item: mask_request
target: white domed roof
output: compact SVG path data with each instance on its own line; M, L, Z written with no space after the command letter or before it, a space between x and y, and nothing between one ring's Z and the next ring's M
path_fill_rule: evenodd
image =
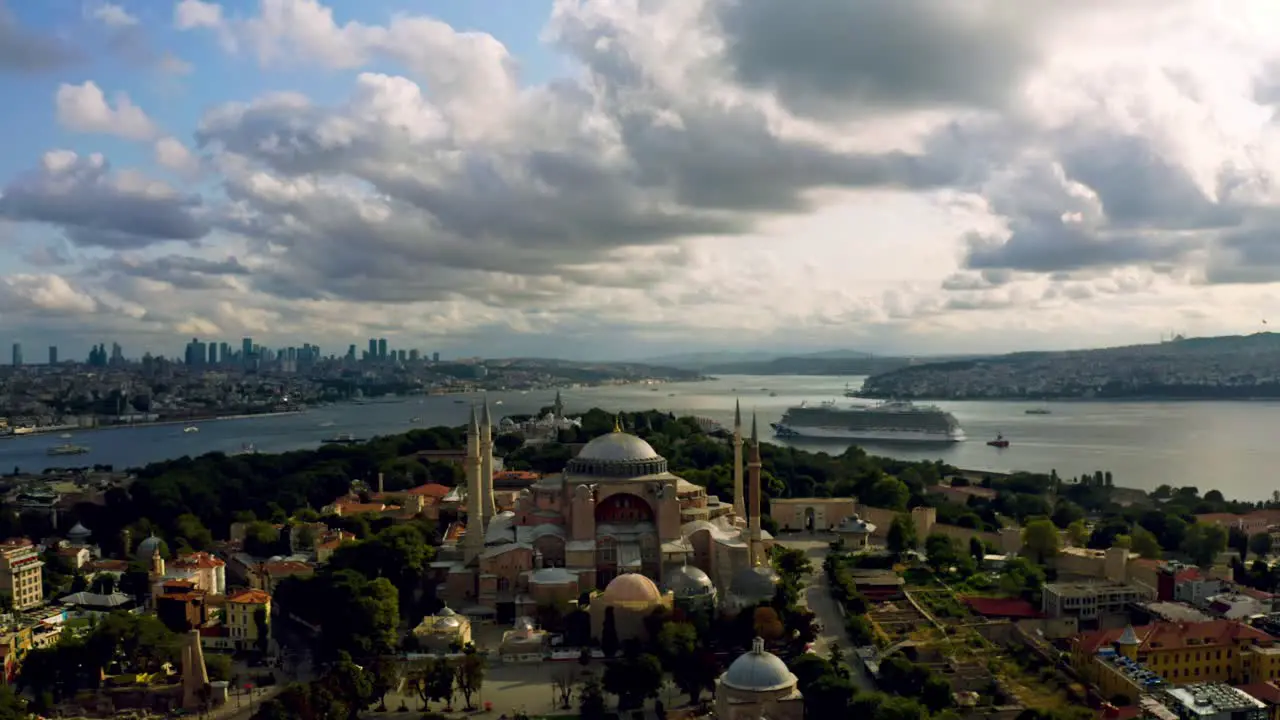
M776 572L770 567L762 565L743 569L733 576L730 586L730 593L742 599L754 602L769 599L774 597L776 586L780 580Z
M613 462L622 462L661 459L659 455L645 440L625 432L612 432L598 437L587 443L575 459Z
M714 584L707 574L695 566L684 565L675 568L669 572L665 579L664 586L678 597L688 597L704 595L714 592Z
M634 604L651 604L656 602L660 599L661 595L656 585L648 577L635 573L626 573L615 577L606 588L602 596L605 601L611 604L619 603Z
M733 689L757 692L776 691L795 686L797 682L795 675L791 673L783 661L773 654L765 650L762 638L755 638L752 650L736 659L721 678L721 683Z

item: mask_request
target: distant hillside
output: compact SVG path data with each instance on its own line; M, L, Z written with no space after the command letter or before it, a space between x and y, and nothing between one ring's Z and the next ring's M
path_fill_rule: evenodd
M878 373L866 380L861 393L866 397L912 399L1088 399L1153 398L1181 399L1280 398L1280 334L1261 333L1252 335L1182 339L1164 343L1060 352L1023 352L992 357L919 364Z
M710 374L802 375L866 375L886 372L907 366L912 362L909 358L863 355L859 357L827 357L808 355L802 356L781 357L761 362L743 362L716 364L703 367L700 371Z

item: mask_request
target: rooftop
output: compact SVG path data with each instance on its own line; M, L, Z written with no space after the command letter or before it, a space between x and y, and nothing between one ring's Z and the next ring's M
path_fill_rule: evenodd
M251 589L244 589L231 594L226 597L226 603L245 604L253 604L257 605L270 603L271 597L266 591Z
M1184 623L1158 622L1133 629L1140 643L1139 651L1173 649L1200 646L1220 646L1244 640L1250 640L1256 643L1269 644L1274 640L1269 634L1239 622L1230 620L1213 620L1206 622ZM1115 628L1082 633L1076 637L1075 646L1088 653L1093 653L1118 641L1126 629Z
M1265 709L1265 704L1259 700L1244 692L1224 683L1198 683L1167 689L1164 694L1173 699L1184 711L1183 715L1211 716L1223 713Z

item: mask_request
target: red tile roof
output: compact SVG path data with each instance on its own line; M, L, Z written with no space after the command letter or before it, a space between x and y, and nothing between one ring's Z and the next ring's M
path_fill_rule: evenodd
M1019 618L1036 618L1041 617L1041 613L1030 603L1022 599L961 596L959 599L980 615L992 617Z
M434 483L429 483L413 488L407 491L407 495L424 496L439 499L444 497L453 489L445 485Z
M220 559L213 556L206 552L193 552L179 557L172 562L174 566L186 569L211 569L225 566L225 562Z
M226 597L226 603L249 604L259 605L269 603L272 597L266 592L261 590L246 589L234 593Z
M1189 623L1159 622L1135 628L1135 632L1140 641L1139 651L1178 648L1194 645L1200 647L1225 645L1241 640L1250 640L1269 645L1274 639L1271 635L1237 621L1227 620L1214 620L1210 621ZM1083 633L1076 637L1075 644L1085 652L1091 654L1103 647L1115 643L1125 631L1122 627Z

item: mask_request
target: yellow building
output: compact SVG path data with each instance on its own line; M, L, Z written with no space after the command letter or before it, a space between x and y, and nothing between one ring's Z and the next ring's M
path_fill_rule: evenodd
M271 595L261 590L248 589L235 592L226 597L223 622L228 632L228 636L234 646L239 649L253 649L259 647L259 627L257 619L259 611L264 613L266 621L265 627L268 643L271 636Z
M43 601L42 572L43 563L34 545L27 539L12 539L0 544L0 592L8 594L15 610L24 610L41 605Z
M445 606L436 615L424 617L422 621L412 632L422 652L441 654L457 652L472 641L471 626L469 619Z
M1072 640L1072 663L1077 672L1096 685L1105 698L1120 695L1136 702L1138 695L1161 683L1180 685L1205 682L1226 682L1234 685L1265 682L1280 678L1280 649L1271 635L1236 621L1215 620L1195 623L1160 622L1136 628L1131 627L1083 633Z

